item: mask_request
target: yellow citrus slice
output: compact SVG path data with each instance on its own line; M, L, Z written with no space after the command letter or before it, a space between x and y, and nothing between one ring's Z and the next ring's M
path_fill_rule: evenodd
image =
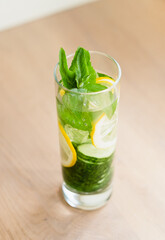
M112 86L114 84L115 80L109 77L99 77L97 78L96 79L96 83L105 85L106 86ZM114 89L112 89L112 93L114 93Z
M98 119L97 121L92 124L92 128L91 137L92 143L96 148L105 149L109 147L115 147L116 141L116 130L117 120L117 116L115 113L111 119L110 120L104 112Z
M59 93L62 98L65 93L65 90L61 89L60 89Z
M60 143L61 157L61 161L63 166L66 167L71 167L75 165L77 159L77 155L74 147L65 131L60 122L59 123L59 133Z

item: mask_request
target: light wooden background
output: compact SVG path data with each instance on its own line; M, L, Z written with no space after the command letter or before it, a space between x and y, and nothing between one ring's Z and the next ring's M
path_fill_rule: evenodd
M0 240L117 240L165 240L165 234L165 97L165 0L103 0L75 9L71 10L0 33ZM119 61L123 71L121 89L121 95L119 121L119 137L117 149L117 163L113 196L107 205L99 210L88 212L74 209L68 206L63 200L60 188L62 182L59 155L53 72L54 65L58 60L58 51L62 45L68 54L76 50L79 45L88 49L103 51L111 55Z

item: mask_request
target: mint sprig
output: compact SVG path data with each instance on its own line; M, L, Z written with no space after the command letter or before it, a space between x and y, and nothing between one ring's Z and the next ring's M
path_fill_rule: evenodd
M90 55L89 51L88 51L83 48L79 47L75 53L70 68L68 69L67 61L64 49L62 48L61 47L59 55L60 59L59 62L59 66L63 84L66 88L71 89L75 88L80 89L86 89L87 92L95 92L103 90L108 88L99 84L96 84L96 80L97 74L93 67L92 67L90 59Z

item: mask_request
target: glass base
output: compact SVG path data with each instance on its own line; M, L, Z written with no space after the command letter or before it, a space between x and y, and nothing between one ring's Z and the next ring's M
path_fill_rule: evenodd
M82 194L71 191L72 190L68 188L65 183L63 183L62 188L63 193L65 201L71 206L77 208L87 210L93 210L101 207L105 205L109 199L111 195L112 191L112 186L110 186L104 190L100 192L86 194Z

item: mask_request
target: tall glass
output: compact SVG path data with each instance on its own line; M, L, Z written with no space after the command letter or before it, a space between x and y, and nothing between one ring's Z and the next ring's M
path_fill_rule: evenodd
M112 182L114 171L114 156L117 136L116 132L117 128L118 114L119 90L119 84L121 76L121 70L119 64L112 57L100 52L92 51L90 52L92 65L97 72L108 75L112 78L111 84L107 84L108 88L102 91L87 93L81 92L76 89L72 90L66 89L60 82L61 79L58 62L55 68L55 77L56 101L58 118L60 147L63 178L62 190L65 199L68 204L74 207L89 210L98 208L102 206L107 202L111 195L112 189ZM73 56L73 54L67 57L68 66L70 66ZM103 81L103 75L100 75L102 80ZM102 83L106 86L106 81Z

